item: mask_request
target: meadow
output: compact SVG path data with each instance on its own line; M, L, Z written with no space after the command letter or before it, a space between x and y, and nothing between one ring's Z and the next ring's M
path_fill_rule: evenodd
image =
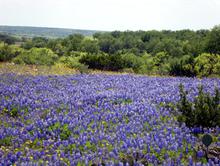
M220 164L220 160L218 158L206 160L204 153L197 148L201 141L199 136L194 133L201 128L190 128L185 125L178 122L176 116L169 107L161 107L166 103L176 103L180 98L178 86L181 82L189 92L189 99L193 99L198 93L197 86L202 84L207 92L213 93L215 87L220 87L220 79L214 78L209 78L199 79L195 78L167 77L153 77L124 74L126 75L96 74L52 75L34 75L0 74L0 165L116 165L216 165ZM212 129L204 129L204 133L211 133L214 139L213 145L220 146L220 127Z

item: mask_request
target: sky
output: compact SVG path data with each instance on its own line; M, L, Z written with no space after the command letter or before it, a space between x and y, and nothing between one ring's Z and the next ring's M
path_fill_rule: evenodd
M190 29L194 30L203 29L210 29L214 26L220 24L220 0L0 0L0 25L30 26L67 28L78 29L101 30L109 31L118 30L171 30Z

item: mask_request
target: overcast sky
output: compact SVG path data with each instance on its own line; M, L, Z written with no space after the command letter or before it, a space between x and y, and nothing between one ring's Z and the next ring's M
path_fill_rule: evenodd
M209 29L216 25L220 25L220 0L0 0L0 25L38 26L45 27L55 27L79 29L106 30L149 30L154 29L158 30L167 29L175 30L182 29Z

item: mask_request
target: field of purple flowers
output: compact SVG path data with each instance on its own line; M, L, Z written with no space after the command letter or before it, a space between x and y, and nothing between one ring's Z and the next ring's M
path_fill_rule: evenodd
M200 165L206 161L203 153L195 152L194 149L199 140L192 132L193 129L189 129L183 124L180 125L175 117L168 108L160 107L161 103L177 102L179 99L179 91L178 87L181 82L187 90L191 89L189 97L192 98L198 94L197 89L197 85L203 84L206 91L213 92L215 87L220 87L220 79L169 78L152 77L128 75L105 75L101 74L91 75L47 76L26 76L11 74L0 74L0 165L70 165L171 165L191 165L195 164ZM208 165L216 165L220 164L220 160L216 159L205 164ZM218 145L220 141L220 128L217 127L215 131L217 136Z

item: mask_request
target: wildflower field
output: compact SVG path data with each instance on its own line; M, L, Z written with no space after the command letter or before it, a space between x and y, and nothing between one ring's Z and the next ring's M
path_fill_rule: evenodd
M196 128L189 128L184 125L179 123L175 114L169 107L162 107L163 104L170 103L175 103L180 99L178 86L181 82L186 89L189 90L189 100L198 95L197 85L203 85L206 92L214 93L215 87L220 87L220 79L172 78L153 77L128 75L81 74L58 76L34 76L10 74L0 74L0 165L116 165L207 165L216 165L220 164L220 160L217 158L207 161L203 152L195 150L197 144L201 141L198 136L194 134ZM214 143L220 146L220 127L213 129L206 129L204 133L210 133L213 135Z

